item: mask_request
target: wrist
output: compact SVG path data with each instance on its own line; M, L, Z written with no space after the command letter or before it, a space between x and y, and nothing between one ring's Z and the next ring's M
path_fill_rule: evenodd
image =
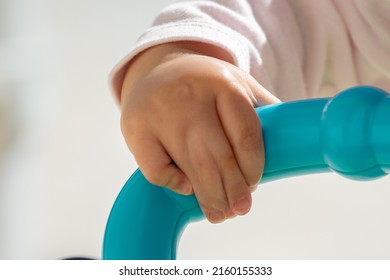
M204 43L192 41L183 41L177 42L163 44L152 47L142 52L133 59L127 67L126 73L123 81L121 93L121 100L126 95L131 93L136 83L153 70L157 66L175 59L184 55L200 55L209 56L215 58L234 64L234 61L231 55L225 50L216 46Z

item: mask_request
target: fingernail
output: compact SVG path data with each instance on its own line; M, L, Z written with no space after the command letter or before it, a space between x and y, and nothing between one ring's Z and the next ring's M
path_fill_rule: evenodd
M233 212L239 215L241 215L245 214L250 210L251 202L251 196L249 195L235 202L233 206Z
M186 181L182 183L179 186L179 191L183 194L188 194L192 193L192 185L188 182Z
M231 219L237 216L230 207L228 210L224 212L225 218Z
M223 212L218 212L219 211L215 212L210 212L206 214L208 220L213 223L219 223L225 220L225 216Z

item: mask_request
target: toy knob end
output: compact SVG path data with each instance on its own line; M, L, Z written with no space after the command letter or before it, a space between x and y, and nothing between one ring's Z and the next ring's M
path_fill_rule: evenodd
M382 90L372 87L364 86L352 88L342 92L335 97L329 100L324 109L322 116L320 134L323 150L324 159L331 169L347 177L360 180L377 178L386 174L377 159L375 152L372 132L377 120L377 110L381 105L385 99L388 99L388 94Z

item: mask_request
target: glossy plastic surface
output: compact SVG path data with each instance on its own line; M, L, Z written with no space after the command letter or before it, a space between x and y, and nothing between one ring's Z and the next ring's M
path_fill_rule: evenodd
M360 180L377 178L390 172L390 99L388 94L381 90L370 87L357 87L345 91L331 99L316 99L278 104L257 109L262 125L266 164L261 182L302 174L324 172L333 170L347 177ZM138 169L123 187L112 209L106 229L103 250L103 259L175 259L178 241L185 227L189 222L202 219L203 215L194 196L179 195L165 188L150 185Z

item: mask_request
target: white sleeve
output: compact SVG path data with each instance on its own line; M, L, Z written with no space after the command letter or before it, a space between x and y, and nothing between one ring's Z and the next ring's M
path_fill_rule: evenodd
M235 65L248 72L260 83L271 92L283 100L301 99L326 95L330 96L341 90L359 83L359 72L356 67L356 54L355 47L344 18L346 16L353 17L357 14L349 15L343 12L343 7L349 5L336 5L337 1L323 0L314 1L300 0L283 1L261 0L208 0L194 0L177 2L165 8L158 16L152 26L140 37L132 51L113 69L110 78L114 94L119 95L126 66L137 54L150 47L167 42L182 41L198 41L215 45L226 50L234 59ZM351 4L353 0L345 0Z

